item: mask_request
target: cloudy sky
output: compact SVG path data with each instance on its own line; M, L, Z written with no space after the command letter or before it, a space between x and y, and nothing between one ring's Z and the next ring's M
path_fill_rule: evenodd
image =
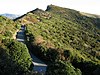
M39 8L45 10L47 6L48 5L52 4L55 5L68 8L74 9L79 11L86 12L94 14L96 14L100 15L100 0L0 0L0 14L5 13L20 14L20 15L24 14L29 11L36 9L34 8Z

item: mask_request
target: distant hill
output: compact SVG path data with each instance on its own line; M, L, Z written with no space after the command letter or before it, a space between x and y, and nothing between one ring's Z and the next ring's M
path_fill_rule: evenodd
M10 19L14 19L20 16L21 15L12 14L6 13L4 14L0 14L1 15L6 17Z
M91 13L80 12L81 14L86 16L96 18L100 18L100 15L90 14Z

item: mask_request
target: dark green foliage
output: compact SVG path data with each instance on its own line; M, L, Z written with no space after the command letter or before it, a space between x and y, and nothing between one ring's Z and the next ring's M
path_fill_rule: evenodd
M70 63L66 62L58 61L60 62L56 62L51 64L47 67L47 70L46 75L82 75L81 71L79 69L75 69Z
M32 65L32 59L31 61L30 55L26 46L22 43L15 41L14 41L10 44L9 49L10 49L9 54L10 54L12 59L18 63L18 66L19 64L21 68L22 66L22 70L19 71L28 71L30 67L31 63Z
M46 55L49 60L49 61L53 62L57 62L56 61L60 60L60 54L57 50L53 49L48 49Z
M5 74L9 75L13 75L22 74L29 71L30 68L31 70L31 67L32 61L28 52L28 50L26 46L22 43L16 41L12 41L10 45L9 44L8 48L3 48L0 46L1 47L0 50L1 51L0 54L1 54L0 57L1 62L0 63L0 68L1 66L0 71L0 75L7 75ZM2 55L1 53L2 51Z
M80 68L80 69L83 73L83 75L89 75L87 74L93 75L93 72L100 67L100 65L96 65L96 64L91 62L87 62L83 61L84 62L75 62L71 63L75 66L73 67L79 68Z

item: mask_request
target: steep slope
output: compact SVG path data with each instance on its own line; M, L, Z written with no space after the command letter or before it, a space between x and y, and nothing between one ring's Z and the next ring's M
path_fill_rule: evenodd
M39 57L44 60L49 64L55 62L63 61L71 63L75 68L79 68L82 72L83 75L89 75L93 74L95 75L95 72L99 69L100 71L100 24L100 20L99 18L95 18L89 17L83 15L79 12L75 10L64 8L52 5L49 5L46 11L40 10L42 9L37 9L27 13L27 14L17 20L19 22L26 25L26 32L28 44L32 49L33 53L34 53ZM50 70L50 67L48 70L47 72L51 71ZM58 75L59 75L59 71L57 71ZM49 75L51 74L46 73ZM72 75L71 73L68 74ZM81 73L79 74L81 75Z

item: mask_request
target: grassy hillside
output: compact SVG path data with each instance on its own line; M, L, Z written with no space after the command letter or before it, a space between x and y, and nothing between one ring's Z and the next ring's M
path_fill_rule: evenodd
M75 10L64 8L52 5L49 5L46 11L40 10L42 9L37 9L29 12L25 15L17 20L18 21L23 24L23 22L26 26L26 33L28 44L31 49L31 51L39 57L44 60L50 65L53 66L53 63L61 61L65 62L69 62L74 68L79 68L81 71L83 75L96 75L95 72L97 72L98 74L99 75L99 72L96 71L99 70L100 70L100 24L100 19L98 18L88 17L83 15L79 12ZM50 72L50 67L49 65L48 71L49 70L48 72ZM59 69L57 72L58 74L59 75ZM70 72L69 75L72 75ZM67 75L66 73L63 75ZM49 73L46 74L50 75ZM56 71L55 68L54 70ZM78 75L77 72L76 74ZM81 75L81 73L79 74Z
M16 25L14 22L9 19L8 19L4 17L0 16L0 33L1 37L4 37L2 38L12 36L14 32L15 32L17 28L15 27Z
M17 41L13 39L13 36L18 28L20 28L20 27L19 23L13 21L5 17L0 16L0 75L19 75L29 71L30 67L32 63L32 61L27 48L25 44L24 46L24 44Z

